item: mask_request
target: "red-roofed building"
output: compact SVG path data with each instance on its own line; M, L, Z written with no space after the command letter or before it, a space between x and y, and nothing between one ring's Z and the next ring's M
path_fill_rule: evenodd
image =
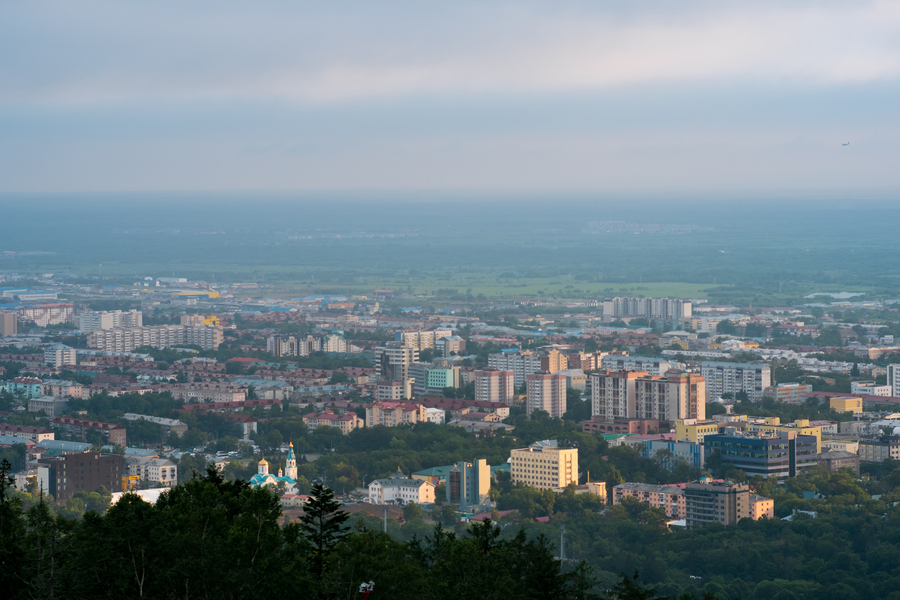
M0 435L4 436L20 438L30 441L34 443L39 443L46 440L54 440L54 433L49 429L42 427L20 425L4 424L0 424Z
M371 427L382 425L389 427L427 421L427 411L425 405L414 402L398 401L400 402L376 402L366 407L366 426Z

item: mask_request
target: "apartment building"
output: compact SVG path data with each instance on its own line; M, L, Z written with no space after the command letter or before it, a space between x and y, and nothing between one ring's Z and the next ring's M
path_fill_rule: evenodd
M541 371L549 373L555 373L559 371L563 371L568 369L568 364L567 355L561 353L555 349L551 349L540 356Z
M68 398L49 396L39 396L28 400L28 412L42 412L47 416L51 418L64 414L68 409Z
M416 362L410 365L409 372L410 377L413 381L413 395L417 397L421 397L431 394L441 394L443 389L449 387L454 388L459 387L459 367L438 367L428 363Z
M685 498L684 491L681 487L672 485L657 485L629 482L613 486L613 504L621 504L625 498L634 498L654 508L662 508L670 519L682 519L686 517Z
M601 362L603 370L612 371L627 371L644 372L650 375L664 375L670 370L676 368L676 364L664 358L654 356L632 355L618 355L608 354L602 358Z
M377 381L375 398L380 401L398 401L407 400L413 397L414 391L414 380L411 378L404 381L393 381L389 380Z
M811 385L803 385L796 383L781 383L774 386L769 386L764 388L763 393L763 398L770 398L780 402L792 404L799 404L813 391Z
M900 396L900 364L891 364L886 367L887 373L887 377L886 381L887 385L891 387L891 396Z
M376 371L380 380L395 381L404 381L410 378L409 368L413 363L418 362L419 355L419 351L416 347L398 346L379 346L374 349L374 356Z
M474 371L475 383L475 400L481 402L498 402L507 403L513 400L515 396L515 375L513 371L502 371L494 369L483 369Z
M72 453L39 459L37 468L39 489L55 498L58 504L64 504L78 492L93 492L102 486L111 491L119 490L125 471L122 456L114 454L102 454L98 452L89 451Z
M512 371L514 374L514 385L518 388L524 384L527 375L539 372L541 369L541 361L539 356L529 351L515 351L507 351L489 355L488 360L488 367L494 369L501 371Z
M657 420L663 422L673 422L678 419L705 419L705 382L702 376L695 374L679 374L664 377L656 376L648 376L637 378L635 382L634 414L628 417L646 420Z
M738 484L728 481L715 481L708 478L704 478L687 484L684 489L685 501L686 524L688 529L714 522L718 522L724 525L730 525L750 516L749 486L745 484Z
M461 355L465 352L466 346L466 341L461 337L454 335L441 338L435 341L435 348L440 352L442 357L449 357L455 354L457 355Z
M344 337L335 333L325 335L321 343L323 352L342 353L348 352L348 346Z
M892 395L893 390L891 385L878 385L873 381L866 381L864 382L851 382L851 393L853 394L877 396L887 397Z
M734 395L740 392L745 392L751 401L759 401L762 397L764 389L771 386L771 369L767 363L735 363L712 361L703 361L701 365L701 372L706 384L706 402L715 401L725 393Z
M171 460L155 457L125 457L126 471L129 476L135 476L139 477L141 481L147 481L152 483L156 487L172 487L177 484L177 464Z
M850 468L855 474L859 475L860 471L860 456L858 453L845 451L826 451L817 455L817 460L818 466L829 471L837 471L842 468Z
M217 350L225 337L221 327L181 325L160 325L146 327L124 328L91 331L87 336L87 344L89 348L107 351L128 352L140 347L147 346L157 348L164 348L185 345L198 345L204 350Z
M895 460L900 460L900 436L891 436L883 436L860 438L859 443L858 452L860 461L865 462L880 463L889 458Z
M54 429L65 432L68 434L85 440L88 431L95 431L102 435L110 444L126 447L126 428L119 424L113 424L106 422L96 421L62 416L60 417L55 417L49 420L49 426Z
M515 449L511 450L511 481L544 490L558 490L564 488L570 484L578 485L579 480L578 465L578 448L560 448L555 440L545 440L531 444L528 448Z
M766 417L761 420L752 421L747 424L746 429L751 432L777 433L783 431L789 432L793 431L800 435L816 437L816 453L821 452L821 444L822 430L821 426L810 424L809 420L803 419L798 419L791 423L782 424L779 417Z
M44 365L56 368L60 368L68 366L75 366L77 363L76 350L63 344L52 344L44 350Z
M677 419L675 426L676 440L702 444L707 435L715 435L719 433L721 424L717 421L713 420L689 419Z
M412 402L387 402L378 401L366 406L366 427L372 427L382 425L389 427L427 421L427 411L424 405Z
M665 298L614 297L603 301L603 321L607 323L622 317L641 317L649 319L668 320L679 320L692 317L692 304L690 300Z
M79 315L76 320L79 331L86 333L98 330L106 330L113 329L143 327L142 312L138 310L123 311L117 310L115 311L104 311L90 312Z
M49 325L56 325L72 321L73 317L73 305L70 303L58 303L54 304L49 304L26 306L18 307L18 319L24 322L33 322L40 327L45 327Z
M16 397L29 398L39 397L43 395L43 381L39 379L30 377L19 377L4 381L0 381L0 388Z
M17 335L17 312L0 312L0 337L9 337Z
M166 386L165 391L169 391L175 399L180 399L189 402L210 403L229 402L242 402L246 400L247 389L244 385L211 383L185 383Z
M451 329L436 329L425 331L400 331L395 334L395 341L399 342L401 346L414 348L420 351L427 349L435 348L437 341L443 338L450 337L454 334Z
M566 393L566 387L567 379L565 375L560 373L549 373L542 372L526 375L526 412L528 417L538 410L547 412L551 418L562 418L566 411L567 398Z
M0 436L21 438L36 444L46 440L54 440L54 431L43 427L19 425L0 423Z
M124 413L121 418L130 421L134 421L143 420L160 425L165 436L173 435L179 437L185 433L188 429L187 425L179 420L132 413Z
M272 354L277 357L305 357L311 354L322 350L321 340L309 334L306 338L292 336L288 336L276 335L267 338L267 352Z
M64 380L47 380L42 383L43 395L68 397L81 399L83 395L84 385L72 381Z
M343 435L348 435L352 430L364 426L365 422L356 413L351 411L343 414L338 414L331 410L326 410L318 413L313 412L303 415L303 421L309 430L314 430L322 426L334 427L340 430Z
M732 428L726 428L723 433L705 436L704 443L707 457L714 453L719 453L723 462L744 472L749 476L758 475L765 477L793 477L817 466L817 439L813 436L799 434L795 431L761 432L739 432Z
M685 441L653 440L643 440L641 444L638 448L643 458L655 458L660 451L665 451L671 454L675 460L682 460L694 468L699 469L703 469L705 462L705 449L703 444ZM670 467L675 465L667 464Z

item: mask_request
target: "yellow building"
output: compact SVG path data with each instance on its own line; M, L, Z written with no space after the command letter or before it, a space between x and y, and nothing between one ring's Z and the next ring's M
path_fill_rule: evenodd
M862 399L858 397L831 397L829 400L830 408L835 411L844 413L848 412L856 414L861 413L863 409Z
M764 518L773 519L774 517L774 500L770 498L765 497L754 494L749 494L749 517L754 520L759 520Z
M511 450L511 481L544 490L549 490L563 488L572 483L578 486L578 448L559 448L555 440L544 440L533 444L526 448Z
M692 442L702 444L706 435L714 435L719 433L719 423L715 421L691 419L676 419L676 441L688 440Z
M821 427L811 427L808 420L799 419L790 424L781 424L779 417L766 417L763 423L755 423L750 425L750 431L771 433L786 432L794 431L799 435L808 435L816 437L816 452L821 453Z

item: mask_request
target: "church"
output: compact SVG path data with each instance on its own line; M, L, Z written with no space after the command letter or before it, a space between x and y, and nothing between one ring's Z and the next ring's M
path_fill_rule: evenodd
M286 493L296 493L297 465L292 442L290 442L286 462L284 473L280 468L277 476L270 474L268 462L263 458L258 462L258 473L253 476L250 480L251 487L268 486L276 486L281 482L285 483Z

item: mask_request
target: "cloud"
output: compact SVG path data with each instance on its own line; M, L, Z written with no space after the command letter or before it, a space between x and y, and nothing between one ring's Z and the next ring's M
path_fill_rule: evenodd
M407 2L361 3L280 3L176 2L130 3L89 2L52 4L7 2L0 6L0 103L65 105L267 99L311 104L426 95L551 94L665 83L748 83L796 85L842 85L895 80L900 74L900 4L895 2L833 3L652 3L456 3L446 6Z

